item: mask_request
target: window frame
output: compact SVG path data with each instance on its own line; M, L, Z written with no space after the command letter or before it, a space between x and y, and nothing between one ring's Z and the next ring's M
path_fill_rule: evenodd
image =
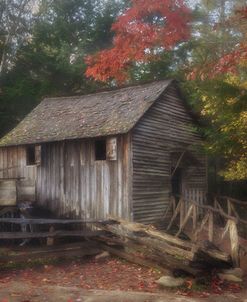
M41 165L41 145L27 145L26 148L26 166L29 167L37 166ZM30 156L30 152L34 153Z

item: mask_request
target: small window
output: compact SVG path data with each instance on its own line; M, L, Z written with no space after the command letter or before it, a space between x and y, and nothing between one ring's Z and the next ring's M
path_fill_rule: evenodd
M103 140L99 140L95 141L95 160L97 161L102 160L106 160L106 140L102 139Z
M26 149L26 164L29 166L34 165L36 164L35 157L35 146L28 146Z

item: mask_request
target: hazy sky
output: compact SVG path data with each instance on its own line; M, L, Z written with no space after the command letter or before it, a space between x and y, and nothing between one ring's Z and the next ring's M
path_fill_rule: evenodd
M200 2L198 1L200 0L187 0L188 4L193 7Z

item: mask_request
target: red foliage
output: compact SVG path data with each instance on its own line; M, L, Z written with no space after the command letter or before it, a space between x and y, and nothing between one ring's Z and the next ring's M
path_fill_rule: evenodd
M217 75L229 73L233 74L237 74L238 72L239 65L247 61L247 45L243 44L242 44L238 46L236 50L224 55L216 62L209 64L204 68L200 66L198 68L196 67L190 72L188 76L188 80L194 80L199 77L202 81L206 78L210 78L211 79L217 76Z
M115 34L113 42L113 47L86 58L87 67L86 75L100 81L106 81L113 78L120 82L124 82L128 77L128 71L130 66L135 62L147 62L156 59L160 50L170 50L180 42L188 40L190 36L190 29L188 24L190 20L190 11L183 0L148 0L132 0L132 7L128 9L124 14L119 17L112 27Z
M213 70L212 71L212 75L222 74L225 73L237 73L237 69L238 65L247 60L247 45L241 44L236 50L230 53L223 56L215 66Z
M197 78L203 80L207 77L209 78L213 78L218 75L228 73L237 74L239 65L243 63L247 62L247 44L243 37L243 42L236 45L235 50L229 53L225 54L216 62L212 62L205 67L200 66L194 68L192 72L188 76L188 80L194 80ZM240 9L236 10L235 15L229 20L225 23L231 26L231 22L233 23L237 23L240 25L247 22L247 6Z

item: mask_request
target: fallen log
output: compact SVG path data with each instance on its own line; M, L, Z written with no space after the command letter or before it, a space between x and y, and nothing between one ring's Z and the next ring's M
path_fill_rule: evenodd
M160 252L150 247L128 239L121 240L121 238L115 238L103 236L93 238L101 242L100 246L107 251L112 254L133 263L149 267L163 271L171 270L177 269L188 272L189 274L196 275L200 272L196 267L194 268L189 266L190 261L177 256L177 257L169 255L164 251Z
M168 270L162 266L157 264L155 261L152 261L141 257L137 255L124 250L125 249L119 249L115 247L109 246L105 244L101 244L102 249L107 251L111 254L118 257L128 261L129 262L142 266L154 269L156 269L165 274L169 273L168 272Z
M196 274L206 268L210 269L216 266L219 267L232 267L232 262L230 256L223 252L211 247L200 246L200 245L187 241L181 239L157 230L153 227L148 226L138 223L134 223L122 220L115 220L114 224L112 219L110 224L104 223L103 224L99 223L98 227L116 236L118 241L123 247L128 248L129 245L133 245L141 247L146 258L153 261L159 262L159 264L172 270L176 270L179 269L190 273L191 274ZM107 235L103 239L107 243Z

